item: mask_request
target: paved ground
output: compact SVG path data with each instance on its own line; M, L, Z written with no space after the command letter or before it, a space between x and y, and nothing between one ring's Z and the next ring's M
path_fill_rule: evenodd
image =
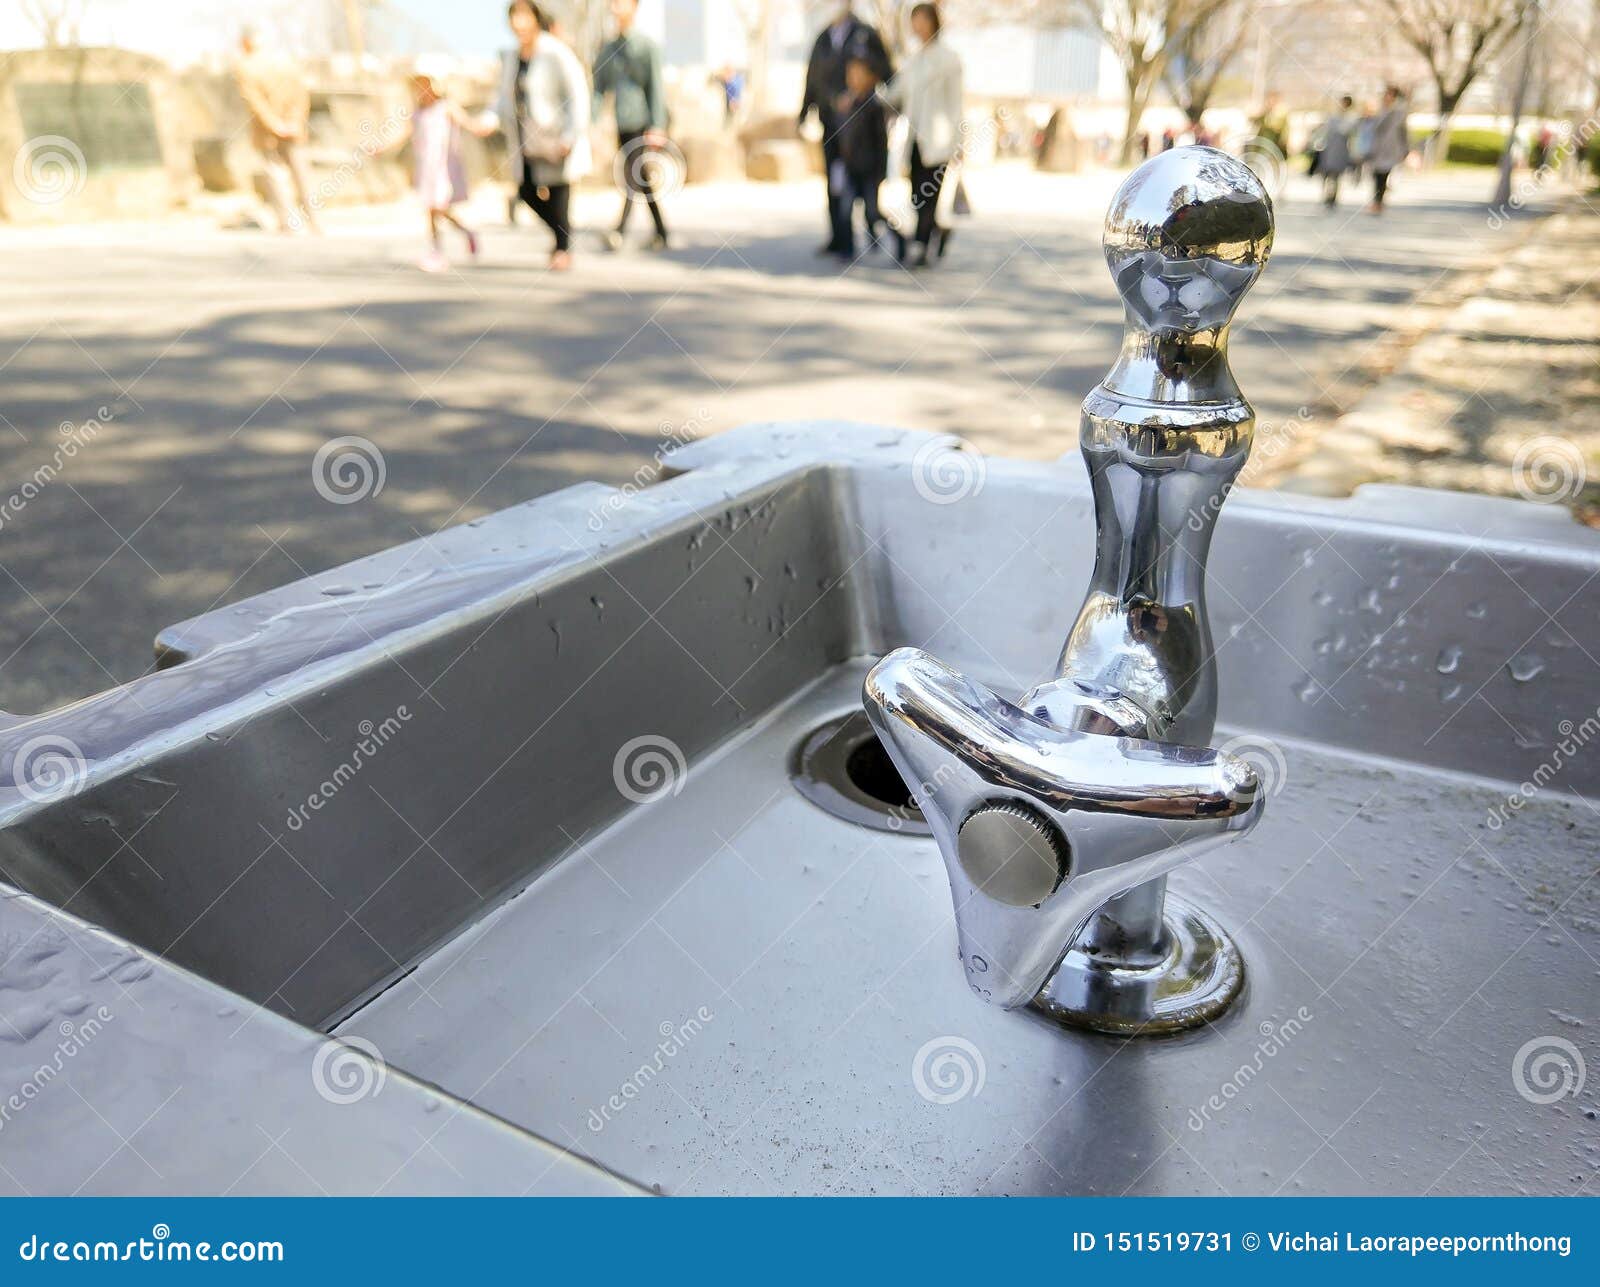
M1600 379L1600 208L1576 197L1501 262L1474 293L1409 350L1400 366L1326 431L1318 458L1303 460L1295 471L1295 482L1339 493L1376 479L1471 491L1509 492L1542 501L1572 502L1584 521L1600 527L1600 417L1595 416Z
M191 223L0 234L0 454L8 480L58 468L38 494L0 510L0 709L36 712L143 672L162 624L583 478L622 481L651 458L664 433L713 432L746 420L840 416L960 432L985 450L1045 458L1074 448L1078 400L1107 368L1121 328L1098 247L1099 220L1117 176L1050 177L1004 168L973 177L975 208L939 270L915 276L870 259L845 275L811 257L823 225L813 189L742 185L688 190L673 203L680 246L667 256L585 254L565 279L543 273L544 233L491 226L482 263L439 278L415 272L414 216L401 208L340 214L326 239L289 241ZM1319 210L1306 180L1295 179L1280 205L1279 251L1238 327L1236 369L1278 444L1255 471L1268 482L1304 473L1322 427L1347 411L1538 225L1527 215L1497 225L1483 213L1484 174L1407 177L1387 217ZM330 437L361 434L382 447L385 487L359 504L331 505L312 486L312 457ZM106 420L68 456L58 426L97 416ZM599 227L615 200L599 192L579 202L579 223ZM503 203L487 193L482 216L503 226Z

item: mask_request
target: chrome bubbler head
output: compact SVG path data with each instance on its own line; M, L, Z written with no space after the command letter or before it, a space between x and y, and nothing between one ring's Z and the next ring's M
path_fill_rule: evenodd
M1106 260L1127 310L1128 322L1157 339L1193 336L1224 328L1269 258L1273 237L1273 210L1270 196L1256 175L1242 161L1211 147L1191 146L1164 151L1138 167L1119 188L1108 209L1103 240Z

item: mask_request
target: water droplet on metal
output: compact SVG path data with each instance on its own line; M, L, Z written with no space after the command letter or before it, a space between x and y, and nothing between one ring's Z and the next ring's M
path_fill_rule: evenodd
M1529 682L1543 671L1545 664L1543 659L1537 654L1529 653L1513 657L1507 664L1507 669L1513 680L1519 683Z

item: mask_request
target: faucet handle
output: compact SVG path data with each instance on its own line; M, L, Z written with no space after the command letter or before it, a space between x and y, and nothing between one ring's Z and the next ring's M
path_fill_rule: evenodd
M901 648L882 658L865 679L864 704L870 721L924 813L945 860L955 904L960 950L972 988L1007 1009L1033 1001L1083 926L1107 900L1190 861L1205 849L1250 830L1263 810L1259 779L1246 761L1226 753L1065 727L1004 699L919 649Z

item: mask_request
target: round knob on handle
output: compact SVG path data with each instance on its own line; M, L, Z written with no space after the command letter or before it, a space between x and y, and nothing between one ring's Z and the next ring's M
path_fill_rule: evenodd
M958 858L975 888L1002 903L1014 907L1037 906L1055 892L1070 871L1070 846L1054 825L1034 808L1012 801L985 804L970 815L959 828L957 843Z

